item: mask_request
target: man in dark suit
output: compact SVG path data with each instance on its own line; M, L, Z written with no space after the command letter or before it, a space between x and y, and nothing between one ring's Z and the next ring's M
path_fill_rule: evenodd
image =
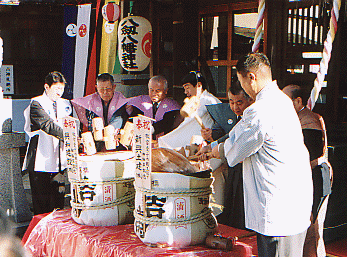
M207 128L201 130L201 134L206 141L212 142L216 140L222 142L227 138L224 138L242 116L243 112L253 101L244 91L237 80L228 90L228 94L229 104L225 103L218 104L206 106L209 112L215 122L211 129Z
M64 195L65 187L63 174L67 166L66 155L63 142L63 117L71 115L72 110L69 101L61 98L65 87L65 78L60 72L50 72L45 79L44 90L43 94L32 99L30 105L24 110L25 124L24 129L30 139L23 166L23 170L27 170L29 174L33 205L34 213L36 215L53 211L56 208L64 208Z

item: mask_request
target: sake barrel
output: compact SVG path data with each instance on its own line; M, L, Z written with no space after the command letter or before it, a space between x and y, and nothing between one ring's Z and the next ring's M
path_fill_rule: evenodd
M138 237L146 244L151 246L170 247L175 247L179 248L197 244L204 243L208 234L216 232L217 224L216 220L209 207L209 196L211 192L211 188L212 178L199 178L175 173L153 172L151 174L152 186L151 190L140 187L135 184L135 206L134 215L135 219L134 224L134 230Z
M135 167L134 156L131 151L121 151L117 152L98 153L92 156L79 156L78 161L78 173L69 175L69 179L71 186L71 197L72 217L76 223L93 226L109 226L123 224L130 224L134 221L133 216L135 191L134 188L134 173Z

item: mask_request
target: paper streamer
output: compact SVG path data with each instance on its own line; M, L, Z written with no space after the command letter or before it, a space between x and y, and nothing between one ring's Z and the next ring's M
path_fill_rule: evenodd
M252 52L255 52L259 50L261 38L262 36L263 22L265 7L265 0L259 0L258 11L258 18L256 27L256 31L252 48Z
M77 22L77 29L75 55L74 75L73 98L78 98L84 96L84 92L86 80L88 59L89 51L89 42L90 22L91 8L91 4L84 4L82 5L78 5Z
M337 28L337 24L339 16L339 12L341 5L341 0L334 0L333 7L331 11L330 28L328 32L326 40L324 42L323 56L320 62L319 70L315 79L313 88L312 88L310 97L308 100L307 107L311 110L313 109L317 100L324 81L325 76L328 70L328 65L331 57L332 45L336 34Z

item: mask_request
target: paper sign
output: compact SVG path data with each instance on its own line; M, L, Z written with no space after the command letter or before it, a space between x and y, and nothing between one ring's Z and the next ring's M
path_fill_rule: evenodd
M0 83L3 90L3 94L5 95L9 95L14 94L14 89L13 70L13 65L3 65L1 66L0 79Z
M147 117L141 115L134 118L134 134L133 149L135 157L135 180L137 185L147 189L151 189L151 152L152 148L151 141L152 136L151 133L151 119Z
M71 176L75 178L77 177L78 165L78 147L77 134L78 136L77 130L76 119L68 116L63 118L63 126L64 144L67 157L67 167L69 178L71 177Z

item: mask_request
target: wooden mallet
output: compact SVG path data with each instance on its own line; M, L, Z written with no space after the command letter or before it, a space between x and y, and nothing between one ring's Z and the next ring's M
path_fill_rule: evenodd
M185 104L183 106L180 111L181 116L186 117L194 117L201 127L203 129L205 129L205 127L202 121L201 117L198 116L196 112L197 109L199 105L199 97L197 96L192 96L191 98L187 98L184 100Z

